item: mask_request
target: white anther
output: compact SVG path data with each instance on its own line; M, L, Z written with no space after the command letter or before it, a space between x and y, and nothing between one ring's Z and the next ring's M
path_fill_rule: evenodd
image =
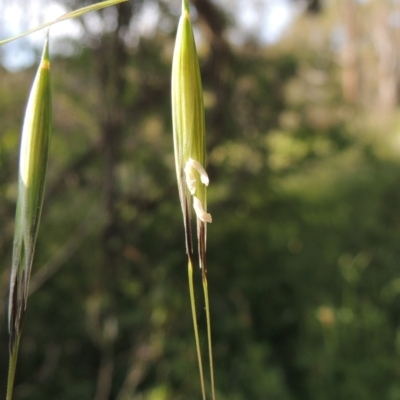
M184 170L186 179L186 183L189 190L192 195L194 195L196 188L196 179L192 165L190 162L191 159L189 159L186 164Z
M186 178L186 182L189 190L193 196L197 188L195 187L196 183L195 170L199 173L201 181L205 186L209 186L209 179L207 173L199 162L191 158L190 157L186 163L184 170Z
M212 219L211 214L208 213L204 211L201 201L195 196L193 196L193 207L195 211L198 218L202 221L207 223L211 223L212 221Z
M191 158L189 158L188 162L190 163L192 167L196 169L200 175L201 182L206 186L210 185L209 184L209 179L207 174L205 170L201 164L197 161Z

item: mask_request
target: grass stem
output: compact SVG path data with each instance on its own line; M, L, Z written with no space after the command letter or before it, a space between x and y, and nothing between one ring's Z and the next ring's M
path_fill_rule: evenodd
M12 400L15 376L18 354L20 338L20 334L19 334L16 339L11 351L10 352L10 357L8 374L7 387L7 391L6 400Z
M215 393L214 375L213 362L212 342L211 333L211 326L210 309L209 304L208 285L206 273L203 267L202 273L202 277L203 287L205 302L206 320L207 324L207 337L208 343L209 361L211 381L212 400L216 400Z
M199 369L203 400L206 400L203 369L199 337L197 323L197 316L196 312L195 299L193 281L193 269L192 260L189 254L188 261L188 273L189 287L191 307L193 321L195 337L196 346Z

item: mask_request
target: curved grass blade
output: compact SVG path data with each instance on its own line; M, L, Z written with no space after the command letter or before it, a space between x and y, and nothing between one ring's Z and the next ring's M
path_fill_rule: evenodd
M50 145L52 117L49 48L47 36L42 57L29 97L24 119L20 151L18 194L14 238L9 300L8 321L10 337L9 345L10 359L7 395L7 400L12 400L13 385L23 320L27 302L29 282L41 214L49 149Z
M107 0L102 2L101 2L88 6L83 7L79 9L65 14L52 21L43 24L13 37L0 41L0 46L23 37L40 30L50 26L59 22L78 17L88 12L102 9L116 4L128 1L129 0Z

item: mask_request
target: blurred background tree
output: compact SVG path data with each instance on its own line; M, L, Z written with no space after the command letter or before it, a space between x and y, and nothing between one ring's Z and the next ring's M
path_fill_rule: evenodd
M203 79L208 138L209 206L214 222L209 226L208 265L214 340L216 382L219 400L269 400L400 399L399 368L400 346L400 169L399 70L400 10L398 1L204 0L194 0L193 14ZM20 353L15 399L175 400L200 399L200 393L188 295L182 225L174 169L170 107L170 68L180 3L163 0L134 1L84 17L73 25L56 28L71 35L54 35L52 64L54 96L54 129L45 202ZM7 59L19 48L3 47L0 71L0 316L0 392L5 394L8 342L6 309L17 183L17 164L21 119L35 66L10 69ZM56 3L68 10L87 3L61 0ZM199 327L205 333L205 314L199 306ZM24 1L25 20L36 7ZM23 55L31 51L26 41Z

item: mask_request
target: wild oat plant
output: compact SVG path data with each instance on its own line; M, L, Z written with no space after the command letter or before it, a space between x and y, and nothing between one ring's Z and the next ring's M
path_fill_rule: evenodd
M190 298L198 360L203 400L206 399L201 353L197 322L193 281L193 252L191 218L192 206L195 213L199 263L202 273L202 279L205 301L210 369L212 398L215 399L210 316L208 293L206 262L207 223L212 223L212 217L207 211L207 197L206 188L210 182L205 169L205 123L202 85L198 58L190 18L190 11L188 1L182 0L182 14L180 18L177 34L173 59L171 84L173 129L175 160L179 194L183 216L185 235L186 252L188 256L188 270Z
M197 249L204 293L207 327L208 349L211 383L211 398L215 400L210 313L207 278L206 255L207 224L212 222L211 216L207 211L207 197L206 188L210 182L205 169L206 160L205 149L205 124L202 87L197 53L190 18L190 8L187 0L182 0L182 13L179 22L173 59L171 80L173 137L178 188L183 217L186 251L188 258L188 272L190 300L202 395L203 400L207 398L202 362L202 357L197 322L193 277L194 254L191 216L194 210L196 225ZM18 192L10 283L8 323L10 336L9 343L9 352L10 358L6 400L12 400L14 383L23 319L27 303L29 283L40 222L50 145L52 112L49 49L49 39L47 35L42 56L29 97L24 118L20 150ZM80 16L87 12L107 7L128 0L107 0L66 14L57 19L12 38L0 41L0 45L4 44L64 20Z

